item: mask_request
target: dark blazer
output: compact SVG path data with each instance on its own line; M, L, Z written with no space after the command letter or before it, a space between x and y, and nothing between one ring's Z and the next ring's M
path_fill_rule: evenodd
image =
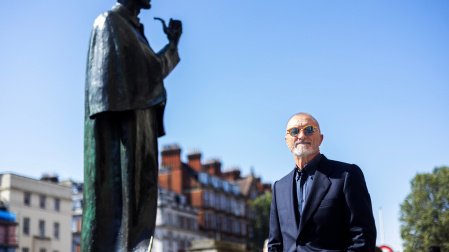
M293 184L294 176L294 170L273 185L273 190L270 217L270 228L268 244L268 251L352 251L375 252L376 231L370 196L367 189L362 171L358 166L330 160L323 155L317 167L315 175L299 222L296 218L297 205L294 199L296 195Z

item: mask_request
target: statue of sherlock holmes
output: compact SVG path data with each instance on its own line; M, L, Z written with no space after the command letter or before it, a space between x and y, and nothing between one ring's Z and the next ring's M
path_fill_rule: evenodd
M152 50L144 34L143 26L137 16L141 9L150 9L150 0L119 0L112 9L100 15L95 21L91 35L88 54L85 95L84 192L84 202L81 251L85 252L120 251L149 251L154 229L157 206L158 157L157 138L164 135L163 116L166 100L166 91L162 81L173 69L179 61L177 45L182 32L181 21L171 19L168 28L161 19L169 42L158 54Z

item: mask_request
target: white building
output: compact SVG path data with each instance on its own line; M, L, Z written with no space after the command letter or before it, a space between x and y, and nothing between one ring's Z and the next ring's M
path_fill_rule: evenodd
M72 224L71 228L72 234L72 247L71 252L81 252L81 238L82 224L83 202L83 183L70 180L66 181L62 181L60 184L71 188L72 198Z
M173 192L159 187L158 205L156 221L155 238L153 242L152 252L180 252L187 251L193 240L197 240L206 239L207 237L199 231L198 220L198 214L197 209L187 204L185 196Z
M10 173L4 173L0 175L0 199L8 204L9 211L16 214L17 230L17 237L19 245L17 252L66 252L71 250L72 240L71 228L72 224L72 208L71 189L54 182L38 180Z

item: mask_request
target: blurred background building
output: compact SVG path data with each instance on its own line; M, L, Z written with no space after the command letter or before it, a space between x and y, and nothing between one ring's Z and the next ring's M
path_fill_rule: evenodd
M58 177L51 175L44 175L41 180L34 179L10 173L0 174L0 198L8 207L10 212L15 213L17 225L16 238L18 251L23 252L63 252L70 251L71 245L71 233L70 229L72 220L72 212L71 208L72 204L70 188L58 184Z

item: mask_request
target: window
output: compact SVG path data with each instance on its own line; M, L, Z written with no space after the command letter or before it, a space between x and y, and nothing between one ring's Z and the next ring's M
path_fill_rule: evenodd
M209 199L209 203L208 206L211 207L215 206L214 205L214 192L210 191L212 192L209 192L209 197L208 195Z
M55 222L54 225L54 237L55 239L59 239L60 228L60 224L57 222Z
M29 248L22 248L22 252L29 252Z
M54 201L54 210L56 211L60 211L60 200L59 198L55 198Z
M205 213L204 216L204 224L205 228L210 228L211 224L210 223L210 213Z
M216 229L217 225L216 220L216 216L213 214L211 214L211 227L212 229Z
M29 206L30 206L31 202L31 193L29 192L24 192L24 205Z
M209 206L208 205L209 200L208 199L208 193L209 192L205 191L203 193L203 198L204 202L203 202L205 207Z
M224 229L225 225L225 221L223 216L217 216L217 230L221 231L225 231Z
M228 220L226 216L223 216L222 219L221 226L221 230L225 232L226 232L228 231L227 226L228 228L227 224L228 226Z
M209 183L209 175L206 173L200 172L198 175L199 181L203 184L208 185Z
M167 213L166 218L167 216L166 220L166 224L171 225L172 224L171 215L170 213Z
M183 216L179 216L178 214L178 219L179 227L184 228L183 224L184 222L184 217Z
M173 223L172 222L173 226L179 227L180 226L179 219L176 214L173 214L171 219Z
M235 195L239 195L239 189L238 185L233 184L232 186L232 190Z
M233 224L233 233L235 234L239 234L240 224L238 221L234 221Z
M181 250L182 246L182 240L178 237L174 239L178 240L177 241L177 246L178 250Z
M214 206L216 209L220 209L220 196L221 195L215 194L215 202Z
M41 252L46 252L46 249L42 248L38 251Z
M191 221L191 229L194 230L198 230L198 219L196 218L192 218Z
M39 236L44 237L45 235L45 221L43 220L39 220Z
M40 195L40 199L39 203L40 202L39 204L40 208L45 209L46 197L45 195Z
M82 224L82 217L80 216L74 216L72 220L72 232L81 232Z
M30 219L25 217L23 220L23 234L25 235L29 235L30 231Z
M78 209L82 209L83 205L82 207L82 199L76 199L72 201L73 206L72 210Z
M230 190L230 183L226 181L224 181L223 184L223 188L226 193L228 193Z
M242 232L241 232L243 236L246 236L247 232L247 228L246 223L242 222L241 224L242 226Z
M180 196L179 199L179 203L183 205L187 204L186 203L186 198L184 196Z
M241 216L245 216L245 203L244 202L240 202L240 214Z
M237 215L237 204L235 199L232 199L231 201L231 205L232 213L235 215Z
M224 195L220 195L220 209L224 211L226 208L226 203L225 203L226 201L226 197Z
M220 187L221 182L218 178L214 177L212 177L212 184L215 189L219 189Z
M169 231L168 234L168 247L171 248L172 248L173 244L172 246L172 242L173 238L172 240L173 235L171 231Z

